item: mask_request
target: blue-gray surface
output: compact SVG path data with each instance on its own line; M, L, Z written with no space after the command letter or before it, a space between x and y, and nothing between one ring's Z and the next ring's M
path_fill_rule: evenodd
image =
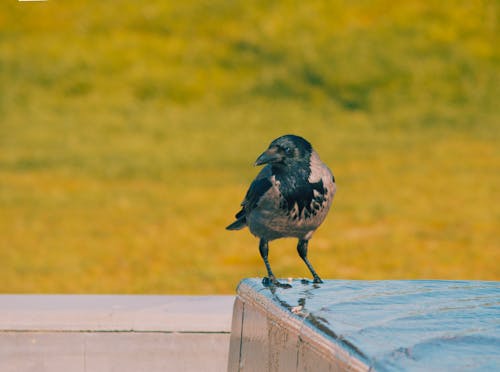
M258 279L251 279L246 282L260 292L304 319L306 323L339 342L356 354L367 364L380 371L453 370L500 370L500 283L479 281L360 281L328 280L322 285L304 284L294 280L290 289L271 287L265 289Z

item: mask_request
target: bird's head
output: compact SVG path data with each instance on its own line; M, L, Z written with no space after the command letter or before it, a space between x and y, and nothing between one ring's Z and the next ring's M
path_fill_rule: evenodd
M255 163L257 165L269 164L279 166L291 166L303 163L308 164L312 151L312 147L310 143L302 137L294 135L284 135L272 141L267 150L258 157Z

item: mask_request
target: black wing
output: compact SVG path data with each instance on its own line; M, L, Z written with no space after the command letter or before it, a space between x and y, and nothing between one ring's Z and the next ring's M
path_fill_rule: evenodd
M246 226L246 217L248 213L256 207L259 201L264 194L272 187L272 183L270 182L268 178L258 178L252 182L246 194L244 201L242 203L242 208L235 216L237 220L233 223L225 228L231 230L237 230L242 228Z

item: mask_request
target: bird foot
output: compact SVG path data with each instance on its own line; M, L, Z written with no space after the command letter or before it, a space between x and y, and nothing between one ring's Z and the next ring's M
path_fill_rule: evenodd
M319 284L323 283L322 279L320 277L316 276L317 277L314 277L313 283L318 284Z
M286 289L286 288L290 288L292 287L291 284L286 283L282 283L278 281L275 277L264 277L262 281L262 283L265 287L274 286Z
M315 277L312 282L314 284L320 284L324 282L319 278L319 277ZM301 279L301 284L306 285L310 284L311 282L310 280L306 279Z

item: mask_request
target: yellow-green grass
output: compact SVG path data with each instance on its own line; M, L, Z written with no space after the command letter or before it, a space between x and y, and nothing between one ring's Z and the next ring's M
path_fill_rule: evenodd
M225 231L257 170L251 164L275 136L292 132L308 137L337 176L338 191L331 214L310 243L310 259L323 278L382 279L427 278L500 280L500 206L497 189L500 182L498 12L497 2L407 2L395 5L390 2L225 2L150 2L142 5L132 1L86 2L69 1L34 4L4 2L0 8L0 292L129 293L232 293L240 278L266 274L258 252L258 240L247 231ZM308 277L309 273L297 255L293 239L271 242L270 261L277 276Z

